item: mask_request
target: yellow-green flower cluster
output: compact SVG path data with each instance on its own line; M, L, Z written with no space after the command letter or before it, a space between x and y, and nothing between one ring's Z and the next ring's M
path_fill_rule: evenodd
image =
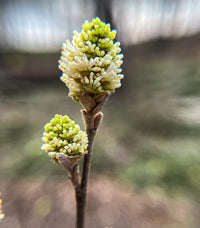
M2 208L1 210L2 206L1 204L2 202L1 198L0 201L0 222L4 217L5 216L2 212ZM0 191L0 195L1 197L1 193Z
M76 43L79 48L81 52L85 53L90 57L103 56L113 48L113 40L115 39L116 35L116 30L111 31L110 28L110 24L106 24L99 19L100 18L94 18L90 24L87 20L83 25L83 29L79 35L76 30L74 33L75 35L74 40L75 44ZM112 51L114 52L109 53L114 56L116 55L116 52Z
M110 24L106 24L98 18L94 18L90 24L87 20L83 25L83 30L79 33L75 30L72 42L68 40L64 43L62 48L61 57L59 61L59 67L63 73L61 79L66 85L70 91L70 95L74 97L78 100L79 95L84 92L90 91L90 95L96 95L105 91L109 91L114 92L116 88L121 87L121 80L123 77L120 66L124 62L122 61L123 55L118 53L122 52L121 51L119 42L114 42L116 34L115 30L111 31Z
M57 158L57 153L63 153L68 155L69 156L73 156L82 155L86 153L87 152L88 140L87 135L85 132L81 131L79 125L72 121L68 116L64 116L56 114L54 118L48 123L44 126L45 131L43 134L42 140L44 143L41 148L47 152L50 157L54 160L58 159Z

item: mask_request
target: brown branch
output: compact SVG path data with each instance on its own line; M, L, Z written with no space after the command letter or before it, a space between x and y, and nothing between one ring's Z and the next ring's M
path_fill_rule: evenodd
M76 228L83 228L84 226L85 209L86 205L87 191L87 187L90 169L92 153L93 153L93 144L97 129L100 123L103 116L102 112L96 113L94 111L90 112L83 108L82 113L85 125L86 132L88 136L88 149L87 147L88 152L84 157L83 168L81 182L80 179L79 168L78 161L80 157L73 157L68 156L63 153L59 153L58 156L58 163L64 167L68 172L69 174L69 178L74 186L76 198Z
M76 228L84 228L84 221L86 204L87 194L87 188L90 169L93 150L93 144L97 129L102 119L103 115L104 114L100 112L104 104L107 100L110 94L109 92L105 92L101 94L94 97L87 93L82 93L80 97L80 102L85 109L81 110L82 112L83 119L85 124L85 128L88 138L88 149L87 147L88 152L84 157L82 176L80 185L76 188L76 206L77 210L76 215Z
M83 109L82 111L83 117L85 124L86 132L88 136L88 142L89 140L88 147L88 152L84 157L83 167L82 176L81 182L78 188L76 188L76 201L77 205L76 224L76 228L83 228L84 226L85 209L86 205L87 193L87 187L90 169L93 150L93 144L97 129L101 120L104 114L100 113L93 113L86 111L88 110Z
M58 160L59 164L66 168L69 174L69 177L73 185L75 190L76 202L76 228L84 228L85 209L86 205L87 193L87 187L90 169L91 161L93 150L93 144L97 129L103 117L103 113L100 112L104 104L108 98L111 93L109 92L104 92L96 96L91 96L87 93L82 93L79 97L79 101L85 109L81 110L83 118L85 124L85 128L88 138L88 143L87 154L84 155L83 167L82 171L81 180L80 182L80 178L78 162L72 162L77 159L74 157L70 157L62 153L58 153Z

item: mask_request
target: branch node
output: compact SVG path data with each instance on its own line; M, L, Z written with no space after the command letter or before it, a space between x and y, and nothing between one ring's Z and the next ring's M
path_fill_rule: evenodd
M74 187L75 187L79 186L80 182L79 167L78 162L81 156L68 156L63 153L59 153L58 156L58 163L64 167L68 172L69 176L69 178L71 181Z

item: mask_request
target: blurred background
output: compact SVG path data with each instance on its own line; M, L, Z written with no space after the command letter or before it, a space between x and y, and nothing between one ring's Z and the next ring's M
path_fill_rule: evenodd
M63 168L52 163L46 153L40 150L43 127L56 113L68 115L83 127L80 110L81 106L67 96L68 90L59 79L61 73L58 69L58 62L63 41L73 38L73 30L81 31L81 26L86 19L90 21L94 17L98 16L104 21L111 24L111 28L118 31L117 39L121 44L124 57L123 72L125 76L122 85L104 106L104 119L96 138L89 188L86 224L87 228L99 227L128 228L197 228L200 222L200 69L200 0L72 0L0 0L0 7L0 157L0 188L3 210L5 217L0 224L1 228L33 228L74 227L75 206L73 189L67 178L67 173Z

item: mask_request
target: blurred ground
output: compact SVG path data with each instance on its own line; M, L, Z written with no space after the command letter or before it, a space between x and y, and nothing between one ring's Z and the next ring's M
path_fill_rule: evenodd
M148 43L136 46L131 46L124 50L125 57L124 66L125 77L122 82L122 86L110 99L104 107L104 119L96 138L94 155L92 167L92 177L89 193L87 228L94 227L133 228L167 227L165 228L199 227L200 221L200 123L200 88L200 54L199 41L198 37L189 38L186 43L181 40L171 40ZM41 78L42 74L33 74L38 62L31 57L29 62L25 53L23 58L18 58L13 54L1 56L0 87L0 128L0 146L0 189L2 195L5 218L1 223L1 227L31 227L73 227L74 219L74 198L71 186L66 179L66 172L60 167L52 163L45 152L41 151L43 126L53 117L55 113L68 115L83 127L80 111L80 105L73 102L67 95L67 90L64 84L59 80L60 72L50 70ZM52 68L57 69L57 62L49 59L49 64ZM21 72L27 72L27 77L22 77ZM46 62L46 57L42 56L39 60Z
M87 210L86 225L87 228L99 227L132 228L145 228L176 227L194 227L191 225L195 217L195 209L190 207L190 202L183 199L169 199L159 191L157 195L157 188L146 191L137 192L126 189L114 180L103 177L98 177L90 183L89 201ZM15 183L6 184L2 190L7 193L4 197L5 205L7 215L1 225L1 228L15 227L16 228L33 228L38 227L49 228L58 227L73 227L75 222L74 213L75 209L74 194L72 188L69 183L55 182L50 180L41 182L41 181L30 180L28 181L22 181ZM193 215L188 216L192 211Z

